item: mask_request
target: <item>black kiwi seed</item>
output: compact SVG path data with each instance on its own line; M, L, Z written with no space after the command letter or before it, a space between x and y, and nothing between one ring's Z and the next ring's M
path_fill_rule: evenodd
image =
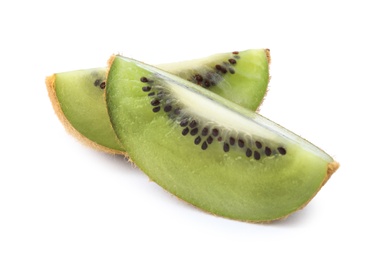
M190 133L192 136L196 135L198 132L198 128L195 128L191 130Z
M146 77L142 77L141 76L140 81L146 83L144 82L149 82L149 81Z
M101 82L100 87L101 89L105 89L106 85L106 82L102 81L104 82Z
M278 151L281 155L285 155L286 153L286 149L282 147L278 147L277 149Z
M201 140L201 137L199 136L195 138L194 142L196 145L200 144Z
M214 137L218 136L219 132L219 130L215 128L213 129L212 130L212 134Z
M194 77L195 79L198 83L203 81L203 77L199 74L196 74Z
M148 96L154 96L155 94L155 92L152 92L148 93Z
M240 53L237 51L234 51L231 53L236 55Z
M241 148L245 147L244 146L244 141L241 139L239 139L238 142L238 146Z
M211 85L211 83L207 80L205 80L204 83L204 87L210 87Z
M189 130L189 128L187 127L182 130L182 135L184 135L184 136L188 134Z
M208 146L206 142L203 142L201 146L202 150L206 150Z
M212 136L209 136L206 141L207 141L208 144L210 144L214 141L213 140Z
M233 65L237 63L235 59L229 59L229 61L228 59L229 63L233 64Z
M217 64L215 67L218 71L221 71L224 75L227 71L227 69L222 66Z
M235 138L231 137L229 139L229 144L233 146L235 143Z
M149 86L146 86L142 87L142 90L145 92L149 92L151 89L151 87Z
M252 155L252 150L249 148L247 148L246 152L246 156L249 157L253 156Z
M177 108L174 110L174 114L179 115L181 111L179 108Z
M204 127L202 130L202 134L201 132L202 136L204 136L208 135L208 133L209 131L207 127Z
M223 148L224 152L228 152L230 148L228 143L224 143Z
M170 105L166 105L164 108L165 113L166 112L170 112L172 110L172 106Z
M255 151L254 154L254 158L257 160L259 160L261 157L260 153L257 151Z
M236 73L234 72L236 71L232 68L228 68L229 72L232 74Z
M194 120L192 120L189 126L192 128L196 127L197 126L197 122Z
M180 126L184 127L188 125L188 121L190 121L186 118L185 118L180 122Z
M154 106L158 106L160 104L160 100L156 99L154 99L151 101L151 105Z
M96 87L100 85L101 84L101 80L100 79L96 79L94 82L94 86L96 86Z
M265 152L266 156L270 156L272 153L271 148L270 148L266 146L265 148Z
M255 141L256 146L258 149L262 148L262 143L259 141Z
M223 140L221 136L216 139L220 142Z
M155 112L159 112L160 110L160 106L157 106L153 108L152 111Z

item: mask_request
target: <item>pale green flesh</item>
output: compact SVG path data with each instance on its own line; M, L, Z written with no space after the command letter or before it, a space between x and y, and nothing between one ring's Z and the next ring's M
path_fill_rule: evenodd
M224 80L219 84L209 89L213 92L234 102L244 107L256 111L266 93L267 87L269 80L269 65L265 50L257 49L252 49L235 54L228 53L213 55L207 58L189 61L181 64L173 64L159 65L158 67L184 79L188 79L197 72L205 68L209 70L218 64L223 65L222 61L232 59L236 60L237 64L233 65L237 72L234 74L229 73L221 74ZM239 59L234 57L239 55Z
M108 85L106 91L106 97L109 114L115 131L133 161L142 170L154 181L174 195L204 210L214 214L238 220L259 222L281 218L303 207L319 190L327 176L327 166L333 159L316 147L285 129L258 115L195 85L145 64L117 56L114 60L108 75ZM286 156L277 154L257 160L245 157L245 150L232 145L229 152L223 152L223 142L214 141L205 151L193 143L196 136L182 136L182 128L177 121L170 120L165 112L152 113L151 98L141 90L145 84L140 81L141 77L151 78L167 89L171 96L179 100L197 100L195 103L179 101L180 105L187 108L181 111L192 111L195 118L204 119L236 131L241 128L243 133L277 145L283 145L287 152Z
M125 150L119 142L113 131L109 120L103 95L103 90L99 87L94 85L95 80L100 79L106 80L106 68L97 68L95 69L81 70L54 74L56 75L55 86L57 97L65 117L73 127L84 137L98 145L108 148L117 153L123 153ZM232 75L229 73L224 74L224 79L215 86L210 86L210 90L239 104L249 109L256 110L261 103L266 92L269 79L269 65L265 49L252 49L238 53L240 57L234 67L237 68L237 73ZM222 64L222 62L234 57L233 53L224 53L210 56L202 59L176 63L159 65L160 68L182 77L187 78L204 68L211 69L217 64Z
M55 77L55 89L57 97L64 115L72 126L74 128L81 134L88 139L108 148L116 150L124 150L115 135L110 123L104 98L104 90L94 84L95 80L105 81L106 77L106 68L96 68L62 73L57 73Z

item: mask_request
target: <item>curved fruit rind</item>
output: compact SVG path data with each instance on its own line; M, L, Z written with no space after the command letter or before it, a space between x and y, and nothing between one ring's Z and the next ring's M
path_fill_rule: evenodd
M105 82L106 76L106 68L96 68L91 69L72 71L54 74L46 79L46 84L53 107L60 120L68 131L70 133L84 143L92 147L109 153L120 154L125 154L125 151L114 133L107 114L106 105L103 97L104 93L102 82ZM236 60L237 76L235 77L229 73L224 74L224 80L216 86L209 87L212 91L229 98L238 103L250 109L255 110L262 102L267 89L269 78L269 73L270 53L268 49L250 49L237 54L231 53L216 54L205 58L175 63L158 65L159 67L174 74L187 78L191 77L196 72L205 68L209 71L219 64L230 59ZM234 58L238 56L241 58Z
M58 117L68 131L70 133L84 143L94 148L110 153L122 153L123 149L113 131L108 115L104 98L104 92L100 85L106 78L106 68L95 68L93 69L88 69L54 74L46 79L46 84L51 102ZM97 81L96 87L92 84Z
M108 77L108 85L106 89L106 100L111 121L118 138L124 146L133 162L154 181L168 191L192 205L216 215L238 220L254 222L267 222L285 217L303 207L310 201L339 165L327 154L303 139L263 117L195 85L148 65L124 57L116 56L112 62ZM272 155L259 158L245 156L245 150L231 145L229 152L224 152L224 141L214 141L204 150L193 143L196 136L184 135L180 123L183 118L171 120L175 116L161 111L153 113L151 104L155 101L142 90L146 83L140 81L144 77L153 81L150 86L155 87L165 93L169 100L176 100L183 114L191 112L198 121L210 118L213 125L220 124L231 133L234 129L243 129L236 133L241 136L249 135L253 138L258 138L276 146L283 146L286 154L276 152ZM253 130L246 133L248 127ZM189 102L196 100L195 105ZM204 115L199 112L204 111Z

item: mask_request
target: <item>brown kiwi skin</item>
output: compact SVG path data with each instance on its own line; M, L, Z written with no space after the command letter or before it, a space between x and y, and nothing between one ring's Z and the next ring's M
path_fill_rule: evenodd
M268 63L269 75L266 91L263 98L262 99L257 109L255 109L257 110L255 111L259 113L262 106L267 95L269 91L269 84L271 80L270 68L271 64L271 58L270 49L265 49L265 53L267 58Z

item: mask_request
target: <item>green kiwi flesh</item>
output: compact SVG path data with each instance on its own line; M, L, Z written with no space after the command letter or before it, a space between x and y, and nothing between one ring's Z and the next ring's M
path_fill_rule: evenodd
M70 133L84 143L94 148L110 153L123 153L123 148L113 131L108 115L104 98L104 92L106 76L106 68L95 68L58 73L47 78L46 83L50 99L56 113L60 120L68 131Z
M215 93L240 105L251 110L256 111L260 105L266 93L269 80L269 73L270 51L267 49L251 49L246 51L216 54L206 58L191 60L186 62L160 65L158 67L162 69L210 90Z
M106 152L123 154L125 151L114 133L109 120L103 95L106 84L106 68L94 68L90 69L57 73L47 78L46 83L50 98L56 112L63 124L69 132L88 145ZM262 102L266 92L269 80L269 70L270 54L268 49L252 49L240 52L216 54L205 58L181 62L159 65L160 68L178 76L191 81L249 109L256 110Z
M305 206L315 195L338 167L338 163L323 151L307 141L284 128L258 114L188 81L152 66L119 55L112 58L106 89L106 101L110 119L117 136L127 152L130 159L155 182L171 193L185 201L205 211L227 218L251 222L266 222L283 218Z

